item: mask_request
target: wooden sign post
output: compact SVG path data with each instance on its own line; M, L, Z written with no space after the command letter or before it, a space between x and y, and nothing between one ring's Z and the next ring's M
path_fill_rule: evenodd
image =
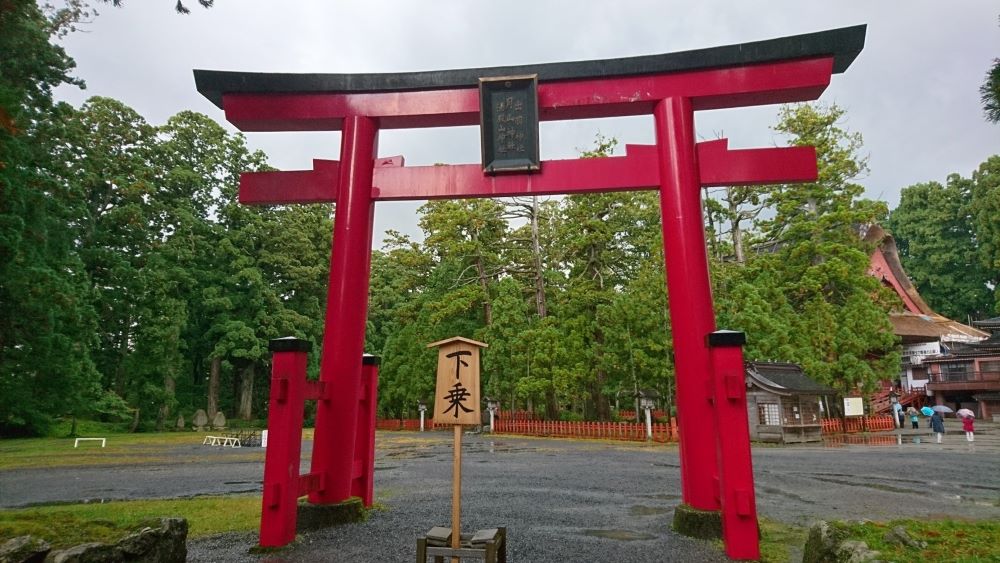
M451 531L451 548L456 549L461 547L460 517L461 511L461 445L463 425L477 425L481 423L480 400L480 349L489 346L484 343L460 337L448 339L428 344L429 348L438 347L438 356L436 390L434 401L433 420L436 425L453 425L454 434L453 481L452 524ZM457 563L458 557L453 557L452 562Z

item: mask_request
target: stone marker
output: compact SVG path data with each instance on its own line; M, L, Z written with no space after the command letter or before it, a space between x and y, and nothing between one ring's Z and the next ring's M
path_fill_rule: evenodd
M178 415L177 421L176 424L176 428L179 430L184 430L186 425L183 415Z
M216 414L212 422L212 427L215 429L222 429L226 427L226 418L222 412L223 411L216 412Z
M66 549L51 552L46 560L52 563L116 563L124 561L167 563L182 563L187 560L186 539L188 531L188 522L182 518L160 518L141 523L135 531L113 544L108 544L95 542L82 544Z
M207 426L209 421L207 415L203 409L198 409L194 415L193 424L196 431L202 431Z
M51 550L51 545L41 539L28 535L13 538L0 545L0 561L39 563L43 562L48 554Z

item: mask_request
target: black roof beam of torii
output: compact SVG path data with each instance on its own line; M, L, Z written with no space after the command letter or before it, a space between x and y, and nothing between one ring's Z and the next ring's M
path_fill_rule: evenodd
M194 70L197 90L221 109L223 94L358 93L397 92L477 87L481 77L537 74L539 82L546 82L648 75L722 68L830 56L834 58L833 73L844 73L864 47L866 24L849 27L738 44L663 54L599 60L418 72L343 74L303 73L276 73Z

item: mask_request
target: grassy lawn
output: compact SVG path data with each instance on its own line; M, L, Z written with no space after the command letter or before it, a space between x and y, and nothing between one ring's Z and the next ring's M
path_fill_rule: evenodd
M907 519L887 522L845 523L830 523L851 539L865 541L871 549L877 550L881 561L908 562L912 561L978 563L1000 561L1000 521L972 521L929 519L921 520ZM790 561L793 553L800 553L808 534L807 528L761 519L761 561L771 563L784 563ZM903 526L914 539L929 543L925 549L912 548L884 541L884 535L897 526Z
M181 463L196 459L197 455L179 456L169 450L174 446L200 445L203 434L191 432L169 432L171 433L101 434L97 436L108 438L103 449L98 442L89 441L80 443L79 447L74 448L74 438L46 438L12 439L0 441L0 470L91 465L158 463ZM263 459L263 451L255 448L242 453L249 459ZM86 434L82 436L96 436L93 434Z
M761 561L769 563L785 563L791 561L792 552L800 553L808 534L807 528L785 524L764 518L760 518L759 523L761 535L760 545Z
M176 447L200 445L205 435L212 435L213 431L202 432L182 431L151 433L128 433L121 430L121 425L115 425L81 422L77 430L77 437L106 437L106 447L102 448L98 442L87 441L74 448L74 438L69 437L69 423L60 423L48 438L0 439L0 470L53 467L155 463L186 463L200 459L197 453L178 454ZM263 460L264 454L263 449L249 448L230 459ZM312 439L313 428L303 430L303 439ZM214 431L215 435L228 431Z
M146 519L168 516L186 517L189 524L189 538L235 531L252 531L258 529L261 512L261 496L227 496L223 497L201 497L189 499L145 500L48 506L23 509L0 509L0 543L17 536L29 534L42 538L51 543L54 549L60 549L87 542L115 542Z
M945 561L971 563L1000 561L1000 520L983 521L925 520L906 519L887 522L878 522L838 524L849 536L866 542L871 548L880 552L880 559L888 561ZM926 541L929 545L924 549L912 548L884 541L883 536L896 526L903 526L911 536L919 541Z

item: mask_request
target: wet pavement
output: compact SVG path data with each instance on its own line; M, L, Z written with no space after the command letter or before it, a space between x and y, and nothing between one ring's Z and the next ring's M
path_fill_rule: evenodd
M717 545L679 536L669 531L674 508L680 501L679 455L676 446L480 435L466 435L463 453L463 530L508 526L510 561L560 561L580 559L618 561L725 561ZM887 432L800 446L755 446L753 450L758 512L765 517L801 526L819 518L884 520L901 517L944 516L978 519L1000 518L1000 426L983 424L975 442L970 444L952 421L941 445L925 432ZM416 537L435 525L447 525L450 517L451 433L379 432L377 439L375 499L380 508L364 523L304 534L295 548L275 556L250 556L246 550L256 542L256 534L230 534L188 542L191 561L412 561ZM22 506L28 503L150 497L179 497L200 494L259 494L263 459L248 459L247 453L192 444L177 449L178 459L202 452L199 462L115 467L85 467L0 471L0 506Z

